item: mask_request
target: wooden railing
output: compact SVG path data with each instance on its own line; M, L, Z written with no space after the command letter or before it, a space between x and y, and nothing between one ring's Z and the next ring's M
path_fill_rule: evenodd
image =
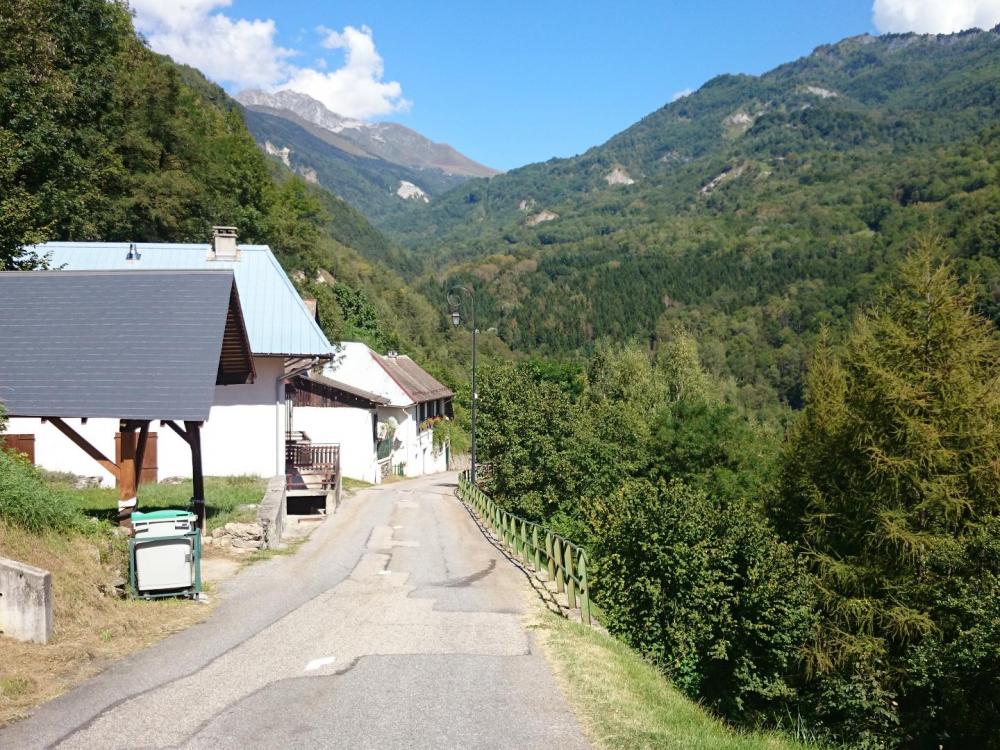
M592 617L592 608L587 573L588 560L585 550L566 539L539 525L515 515L501 508L484 492L470 481L467 470L459 475L459 498L476 512L482 521L509 550L527 566L531 567L536 577L548 583L554 582L556 593L565 593L570 610L580 608L581 622L590 625Z
M300 442L287 442L286 447L286 472L288 489L314 489L313 485L318 485L317 489L327 490L335 489L340 471L340 444L335 444Z
M329 468L339 466L339 458L340 444L312 443L286 443L286 463L298 468Z

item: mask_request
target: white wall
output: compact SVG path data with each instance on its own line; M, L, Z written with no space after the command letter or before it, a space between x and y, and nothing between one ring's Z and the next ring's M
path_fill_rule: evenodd
M417 420L417 405L405 409L390 407L379 407L379 421L384 421L393 416L399 423L394 440L401 441L401 446L393 451L391 458L392 470L400 463L404 464L404 476L415 477L447 470L446 453L443 447L439 450L435 449L433 443L433 433L430 429L420 432Z
M340 443L341 475L376 484L380 479L377 466L373 427L372 411L367 409L344 407L317 407L295 406L293 410L294 429L305 432L313 443Z
M205 476L231 476L248 474L267 477L284 472L284 401L278 392L278 381L283 375L284 361L279 358L255 357L256 381L247 385L216 386L213 406L201 432L203 468ZM101 476L103 485L114 486L114 478L53 426L37 419L10 418L7 427L7 433L35 433L35 463L47 469L87 476ZM159 433L157 462L159 479L175 476L190 477L192 473L190 449L186 443L170 429L153 422L149 430ZM112 460L116 457L114 437L118 429L118 419L90 419L84 426L79 419L68 419L66 423Z
M33 418L9 418L6 428L8 434L35 434L35 464L50 470L68 472L83 476L100 476L104 485L114 486L113 476L74 444L50 423ZM66 423L111 460L115 458L115 437L118 427L118 420L108 419L91 419L84 425L77 419L66 419Z

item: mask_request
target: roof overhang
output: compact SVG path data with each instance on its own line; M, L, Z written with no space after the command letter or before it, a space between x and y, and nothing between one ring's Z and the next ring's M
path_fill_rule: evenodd
M298 376L295 380L306 386L311 385L339 393L345 402L355 401L366 408L373 408L390 404L388 398L381 396L347 384L315 373L309 373Z
M255 373L232 270L207 271L42 271L0 273L0 400L10 416L99 418L202 421L208 418L217 383L251 382Z

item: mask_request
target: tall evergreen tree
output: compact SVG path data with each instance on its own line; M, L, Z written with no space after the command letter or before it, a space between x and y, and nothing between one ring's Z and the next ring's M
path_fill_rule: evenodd
M808 660L816 673L840 673L854 679L863 672L884 703L906 710L905 697L917 676L902 665L913 651L931 638L947 643L961 637L962 619L941 611L941 603L954 586L969 584L972 590L997 571L970 557L969 547L996 518L1000 504L1000 350L993 325L977 314L971 288L962 286L932 239L924 241L900 264L898 284L886 290L874 306L858 318L841 355L824 344L813 361L806 383L806 410L788 436L776 520L788 539L797 540L811 561L822 616Z

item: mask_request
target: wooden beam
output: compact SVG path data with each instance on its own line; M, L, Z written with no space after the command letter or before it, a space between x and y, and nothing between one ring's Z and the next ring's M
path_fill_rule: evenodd
M133 510L137 505L137 493L138 477L136 467L136 441L135 426L123 419L120 423L120 456L118 488L119 492L118 511L118 522L119 526L131 527L131 517Z
M110 473L112 474L117 481L120 481L121 472L118 465L114 463L68 425L61 418L55 417L48 417L47 420L74 443Z
M148 440L150 421L145 421L140 426L135 458L135 483L137 489L141 482L141 478L144 465L144 458Z
M200 435L201 422L185 421L185 426L188 437L188 442L191 448L192 460L193 495L192 500L199 528L204 534L206 516L205 505L203 472Z
M186 442L190 445L191 441L188 433L174 422L169 420L161 420L161 426L165 425L168 427Z

